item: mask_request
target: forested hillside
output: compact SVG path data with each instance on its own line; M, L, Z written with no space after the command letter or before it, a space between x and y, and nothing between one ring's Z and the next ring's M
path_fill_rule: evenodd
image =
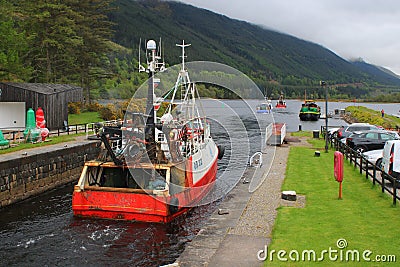
M192 44L190 54L191 60L206 60L223 62L254 76L261 75L271 80L275 80L288 84L294 84L308 83L307 79L333 81L337 83L346 83L354 81L368 80L368 75L328 50L318 45L284 34L264 29L246 22L236 20L201 9L175 2L116 0L119 9L113 12L112 20L116 22L116 33L114 37L116 42L126 47L137 47L140 38L163 38L165 47L167 62L174 64L179 62L179 51L174 45L184 39Z
M85 89L86 100L102 98L130 98L138 87L147 79L146 73L137 73L138 61L139 39L145 40L162 38L165 60L170 66L180 62L180 50L174 45L183 41L193 44L187 51L188 61L212 61L226 64L240 70L252 78L267 95L275 97L282 91L287 98L302 97L305 89L311 90L315 97L323 97L324 92L319 85L320 80L327 81L331 98L372 98L390 92L397 92L400 85L400 79L391 73L363 62L353 63L343 59L324 47L295 37L265 29L249 23L232 19L209 11L181 3L155 0L138 1L132 0L74 0L56 1L0 0L0 81L14 81L60 83L69 83L81 86ZM234 97L220 88L202 84L204 95L212 97Z

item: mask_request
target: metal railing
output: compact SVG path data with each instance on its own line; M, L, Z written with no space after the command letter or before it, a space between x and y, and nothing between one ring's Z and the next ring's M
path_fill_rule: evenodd
M110 121L105 121L96 123L80 124L70 125L52 130L49 133L49 137L54 136L69 135L71 134L86 133L86 136L96 134L96 124L102 124L102 125L122 123L122 121L118 120L114 120ZM17 128L19 129L0 129L3 133L5 139L14 142L21 142L25 141L23 133L25 129Z
M384 171L378 166L377 166L364 157L360 152L354 150L341 141L337 137L332 137L330 140L331 146L342 153L347 161L352 165L353 165L355 169L359 169L360 174L364 174L366 179L371 179L373 184L374 185L379 184L381 188L382 193L386 192L392 195L393 205L396 205L397 200L400 200L400 195L399 197L397 187L400 183L397 179L388 174L382 175L380 174ZM385 183L386 179L389 183Z

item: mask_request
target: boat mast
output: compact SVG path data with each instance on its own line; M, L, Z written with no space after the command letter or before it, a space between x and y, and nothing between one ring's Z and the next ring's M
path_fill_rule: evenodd
M182 55L180 56L182 59L182 66L175 84L175 89L172 96L171 102L172 104L175 100L177 91L178 91L180 85L181 85L183 86L181 87L186 89L181 91L181 101L182 105L181 110L182 112L183 106L184 104L185 106L185 99L187 99L188 93L189 92L191 88L190 79L188 74L185 68L185 57L186 59L185 52L185 47L187 47L191 45L192 44L185 44L184 39L182 44L177 44L175 45L182 48ZM170 105L168 109L168 113L172 112L171 111L172 105Z

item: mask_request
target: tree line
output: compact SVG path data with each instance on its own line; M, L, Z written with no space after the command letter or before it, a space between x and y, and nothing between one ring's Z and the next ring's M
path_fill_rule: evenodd
M51 0L14 0L10 1L0 0L0 80L5 81L34 82L47 83L73 83L81 86L85 91L88 98L90 98L90 88L96 79L107 76L108 54L112 49L111 41L113 24L106 15L112 10L111 4L113 0L65 0L61 1Z
M126 38L133 40L131 34L139 35L132 26L143 25L137 22L132 25L115 20L124 18L123 13L117 12L118 2L126 2L114 0L65 0L61 1L51 0L0 0L0 80L17 82L58 83L68 83L80 86L84 89L86 100L103 98L128 99L132 97L136 90L147 78L146 73L137 73L137 47L124 47L114 42ZM272 72L267 76L264 64L265 58L251 58L250 62L259 62L256 68L249 68L243 71L252 78L265 96L275 99L282 93L288 98L303 98L305 90L310 98L324 98L325 90L318 85L320 79L291 74L281 74L280 79L274 79ZM339 87L329 87L330 98L347 99L357 98L386 100L389 90L383 89L374 94L369 86L346 85ZM216 86L204 85L200 87L202 97L225 98L238 98L235 94ZM239 49L235 58L236 62L229 61L227 56L223 55L219 58L233 66L237 64L243 66L240 60L248 59L248 54ZM194 52L200 59L220 52L210 53L203 45L193 46ZM156 11L152 9L147 11L135 4L134 12L149 12L144 15L149 16ZM268 56L268 61L281 62L281 58L269 58L278 53L274 53ZM184 36L188 29L183 27L178 34ZM168 25L170 18L163 16L165 24ZM270 67L278 74L283 69ZM132 20L142 16L128 16ZM174 30L163 32L167 36ZM120 27L117 36L113 32ZM295 48L285 45L283 49ZM308 67L298 65L296 69ZM337 81L326 81L332 85ZM287 63L286 68L292 65ZM153 29L149 28L147 34ZM227 32L222 30L219 34Z

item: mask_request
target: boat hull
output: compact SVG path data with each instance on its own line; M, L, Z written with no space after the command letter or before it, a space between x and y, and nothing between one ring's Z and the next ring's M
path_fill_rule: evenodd
M215 182L217 170L217 158L215 157L202 176L197 178L195 184L178 193L168 196L158 196L142 192L141 193L131 192L120 192L124 190L116 189L107 191L107 189L96 190L95 188L81 190L79 186L75 186L72 199L72 207L74 216L96 218L119 220L140 221L147 222L166 223L186 212L192 207L196 206L209 192L213 187Z
M305 113L300 113L299 116L300 120L305 121L318 121L320 117L320 114L319 113L303 112Z
M255 112L260 113L272 113L272 110L258 110Z

